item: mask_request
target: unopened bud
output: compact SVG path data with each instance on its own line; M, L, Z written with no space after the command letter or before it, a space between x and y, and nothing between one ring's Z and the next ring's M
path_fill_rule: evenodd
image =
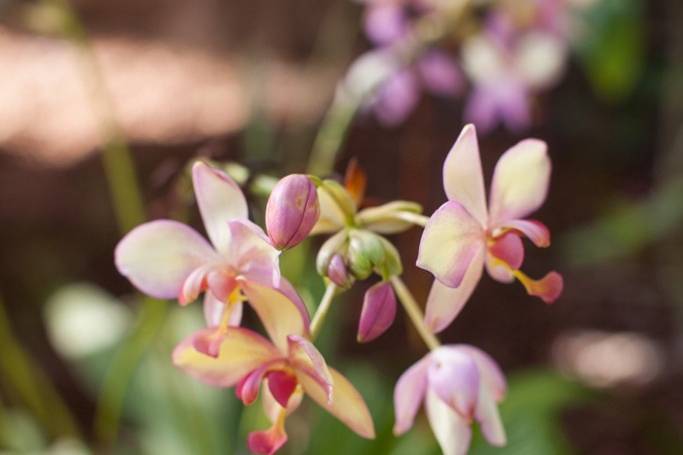
M346 265L343 258L340 254L335 254L329 264L327 271L327 277L334 283L338 286L343 287L348 286L351 278L348 273Z
M307 176L300 174L293 174L285 177L279 181L273 190L269 198L266 209L266 225L268 234L274 246L280 249L290 248L298 244L306 238L319 218L320 212L316 188L312 181Z
M349 260L351 269L355 276L360 279L365 279L373 272L378 273L385 281L391 277L402 273L402 266L400 256L395 247L387 240L382 236L366 230L354 230L350 232L349 253Z
M396 301L393 289L389 282L384 281L372 286L365 294L358 328L357 339L360 342L368 342L373 340L383 334L392 324L395 318L396 312Z

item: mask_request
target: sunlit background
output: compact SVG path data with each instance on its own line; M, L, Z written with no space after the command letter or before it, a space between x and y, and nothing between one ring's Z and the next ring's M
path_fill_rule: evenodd
M350 114L335 107L383 73L366 53L381 46L368 17L371 0L194 1L190 0L64 0L26 1L0 0L0 448L5 453L223 454L246 453L245 435L266 422L259 405L244 408L231 390L212 389L189 378L171 365L170 353L176 343L203 323L199 304L181 310L174 302L145 301L114 268L113 248L143 207L147 219L170 217L201 226L189 183L188 164L199 156L220 164L244 185L255 220L262 221L266 197L274 179L288 173L325 168L311 151L320 147L319 130L344 136L329 175L342 175L349 160L356 157L368 175L368 204L401 198L420 202L428 215L443 202L440 167L466 120L487 121L473 111L472 98L491 66L486 53L461 43L473 24L455 23L444 48L455 57L457 75L437 73L447 79L422 80L422 90L401 85L388 95L381 89ZM683 446L683 3L679 0L564 0L574 8L564 49L546 47L525 64L554 73L529 98L528 115L479 128L485 176L508 146L529 135L547 140L554 166L549 198L538 216L553 230L553 247L529 252L526 267L535 277L554 267L565 276L565 293L552 307L529 298L520 285L504 286L486 277L458 319L443 333L442 341L477 344L501 363L511 385L501 409L510 444L497 450L475 435L471 454L568 455L682 454ZM422 344L403 316L376 342L360 345L355 342L357 319L366 282L337 301L319 344L327 359L350 378L366 398L377 428L377 440L364 441L309 402L287 420L289 440L283 454L440 454L424 416L406 436L393 437L393 387L399 375L425 352ZM315 239L283 256L283 270L312 307L324 291L313 262L321 240ZM413 266L421 231L415 229L394 238L404 260L406 281L421 302L425 302L432 276ZM329 126L330 116L350 121L345 135ZM136 175L127 174L124 159L130 151ZM473 18L492 1L475 1ZM523 2L501 1L522 14Z

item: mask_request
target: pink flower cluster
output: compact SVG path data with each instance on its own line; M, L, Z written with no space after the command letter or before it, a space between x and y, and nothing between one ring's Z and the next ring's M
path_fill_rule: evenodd
M375 274L381 280L365 293L357 335L360 343L376 339L390 327L397 313L397 296L432 350L402 375L395 388L396 423L393 431L398 435L409 430L422 402L437 439L445 454L464 454L468 450L472 422L477 421L490 444L503 445L506 439L497 404L505 397L505 378L492 357L469 345L439 345L433 334L450 325L472 293L485 267L494 279L504 282L519 280L530 294L552 303L562 291L562 277L554 271L536 281L519 271L524 258L523 235L542 248L550 244L549 230L539 222L525 218L543 203L549 182L550 164L543 141L524 140L506 152L496 166L487 207L475 128L470 125L463 130L444 163L444 184L448 200L427 220L418 204L404 200L361 209L366 177L355 167L347 176L346 185L305 175L291 175L282 179L273 190L266 208L267 233L248 219L248 205L239 187L228 175L200 161L191 169L196 198L210 242L187 225L169 220L152 221L135 228L122 239L115 251L116 267L141 291L156 298L175 299L187 306L202 294L206 327L181 341L172 354L174 364L204 383L218 387L234 387L236 395L247 406L259 397L272 424L268 429L250 433L247 444L254 453L274 454L286 441L285 418L296 410L306 395L363 437L374 438L373 419L361 395L341 373L329 366L314 344L330 300L320 305L312 323L305 305L291 284L280 272L279 257L281 250L294 247L311 234L330 234L318 253L317 265L328 286L328 298ZM399 251L383 236L404 231L415 225L425 225L417 263L436 277L423 319L400 279L403 270ZM266 336L240 326L243 304L248 303L262 323Z
M525 129L531 124L531 101L535 95L551 87L560 77L569 53L573 33L573 11L583 6L578 0L523 0L491 2L481 14L475 12L476 8L464 1L443 2L432 0L365 0L364 30L377 52L392 54L391 50L414 38L421 19L448 16L449 9L460 8L465 12L453 25L453 33L440 41L421 48L417 55L407 62L401 52L393 60L391 74L382 85L372 103L372 108L381 123L392 125L402 123L418 103L421 88L437 96L454 97L464 94L467 81L469 86L464 115L466 121L474 123L482 131L486 132L501 124L514 131Z

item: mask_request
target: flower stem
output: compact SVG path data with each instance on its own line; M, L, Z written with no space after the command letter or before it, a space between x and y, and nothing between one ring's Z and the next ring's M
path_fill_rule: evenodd
M311 339L314 340L319 333L324 323L324 321L328 313L337 290L337 286L332 282L330 281L327 286L324 294L320 302L312 319L310 326Z
M412 294L403 281L399 276L392 276L391 282L396 293L411 321L423 340L430 350L436 349L441 345L436 336L426 327L422 311Z

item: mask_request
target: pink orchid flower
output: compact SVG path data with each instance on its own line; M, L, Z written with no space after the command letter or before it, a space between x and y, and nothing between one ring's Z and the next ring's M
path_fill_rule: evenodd
M393 432L398 436L411 429L416 413L424 400L428 419L442 450L445 455L463 455L467 453L471 437L471 422L476 419L480 424L482 433L489 443L496 446L506 445L506 436L496 404L503 399L506 389L505 378L493 359L481 350L470 345L450 345L441 347L431 352L404 372L395 386L394 397L396 419Z
M125 236L116 247L115 260L118 270L141 291L156 298L177 298L182 305L189 304L205 290L204 309L208 327L225 327L240 324L243 301L248 299L253 305L254 289L264 286L280 288L289 295L293 293L291 285L280 277L278 262L279 252L260 228L248 220L248 207L244 196L238 186L228 175L200 161L193 165L192 173L195 195L211 244L191 227L172 220L157 220L138 226ZM293 300L300 309L304 306L298 298Z
M496 166L491 187L489 206L487 210L483 176L475 127L467 124L445 160L443 171L444 189L449 200L432 215L423 232L416 264L436 276L427 302L425 322L435 332L441 331L453 321L474 290L485 268L494 280L506 283L519 280L529 294L539 297L546 303L551 303L561 295L563 284L562 276L553 270L540 280L533 280L519 270L525 257L521 235L527 236L538 248L550 246L550 234L548 228L539 221L524 219L540 207L545 200L549 183L551 165L544 142L536 139L523 140L502 155Z
M216 336L209 328L191 335L174 349L173 360L176 365L203 382L220 387L235 387L236 394L246 404L253 403L262 384L269 389L266 404L272 425L268 430L252 432L249 437L249 448L256 453L272 454L286 442L285 418L298 404L302 393L307 395L362 437L374 438L374 428L371 416L360 394L344 376L328 366L320 353L309 340L308 320L302 317L296 306L283 292L267 287L260 287L256 310L272 342L252 331L244 328L233 328L221 334L217 356L207 355L202 348L205 344L204 340Z

